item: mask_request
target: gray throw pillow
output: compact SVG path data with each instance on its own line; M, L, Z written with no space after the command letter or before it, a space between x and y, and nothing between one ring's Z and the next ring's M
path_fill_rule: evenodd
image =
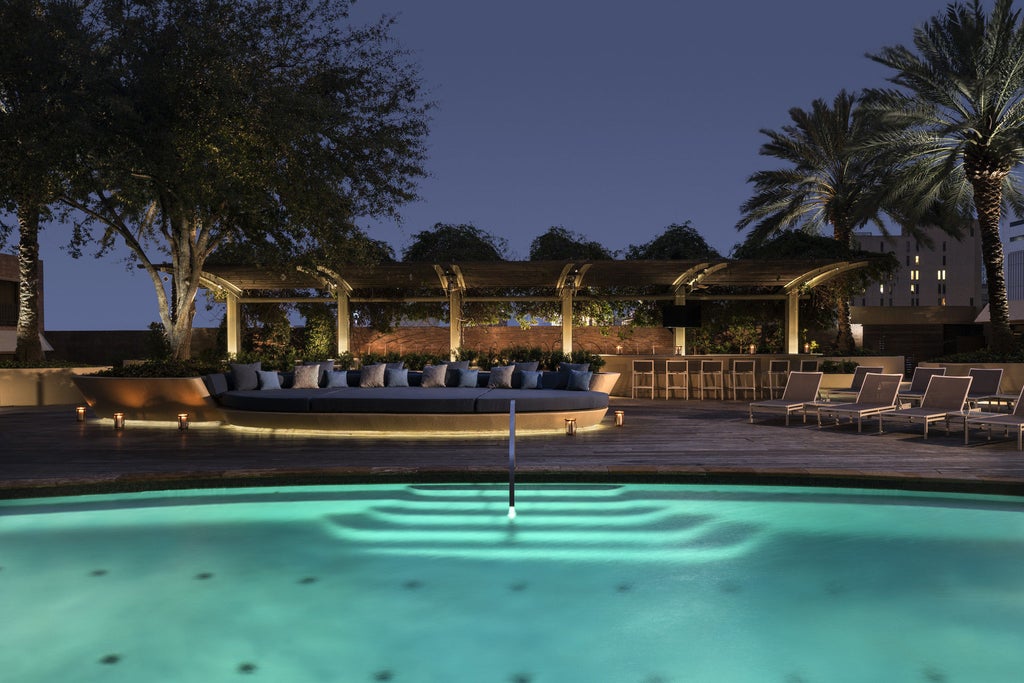
M231 371L230 373L233 386L235 390L253 390L258 388L258 377L257 373L261 368L261 362L249 364L242 364L234 363L230 364Z
M515 371L522 372L534 372L538 370L539 365L539 361L531 361L525 362L515 361L514 364Z
M589 363L563 363L565 362L559 364L558 371L587 371L591 368Z
M568 383L566 388L569 390L580 391L588 391L593 374L591 371L570 370Z
M515 366L495 366L491 368L487 388L512 388L512 376Z
M538 371L525 371L521 373L521 380L520 389L540 389L542 372Z
M319 388L320 366L318 365L303 365L295 367L294 376L294 380L292 386L293 389L304 389Z
M385 364L387 370L396 369L405 369L405 361L400 361L398 362L389 362Z
M360 370L360 379L359 386L362 388L376 388L385 386L385 378L386 366L383 362L367 366L363 366Z
M334 360L327 360L325 361L308 361L303 363L303 365L308 366L314 365L319 366L320 369L318 379L318 386L325 386L327 381L328 374L334 370Z
M444 365L447 369L446 376L446 387L459 386L459 373L463 370L469 370L469 360L465 361L453 361L444 363Z
M478 370L474 369L463 369L458 370L457 385L459 387L468 387L473 388L477 386L478 376Z
M328 374L326 387L330 388L341 388L348 387L347 377L348 373L345 369L341 371L332 371Z
M280 381L280 377L277 371L264 371L260 370L257 371L259 387L260 390L268 390L281 389Z
M444 365L425 365L422 372L421 387L426 388L442 388L446 386L445 381L447 367Z
M408 370L403 368L402 369L392 368L386 368L385 377L385 386L390 387L409 387L408 374Z

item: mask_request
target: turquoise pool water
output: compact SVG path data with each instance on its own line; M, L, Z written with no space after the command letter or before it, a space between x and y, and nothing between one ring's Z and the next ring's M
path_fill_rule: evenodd
M483 485L408 485L188 491L0 502L0 679L14 683L65 681L160 681L403 682L824 683L1020 683L1024 669L1024 501L1012 498L818 489L650 485L518 486L516 520L507 519L507 488Z

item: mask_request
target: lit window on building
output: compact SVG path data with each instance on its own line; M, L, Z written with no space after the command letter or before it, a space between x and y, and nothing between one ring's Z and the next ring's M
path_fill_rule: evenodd
M884 283L880 283L879 286L879 292L880 294L884 294L885 290L885 286Z
M919 255L915 255L914 258L914 263L915 265L919 265L920 263L920 257Z
M945 297L941 297L940 300L939 305L942 306L946 306L946 299Z
M920 275L920 271L916 269L910 271L910 277L911 281L915 281L919 280Z
M937 279L940 281L945 281L946 279L946 270L944 269L941 269L937 270Z
M916 283L911 283L910 288L910 292L913 294L917 292L918 291Z

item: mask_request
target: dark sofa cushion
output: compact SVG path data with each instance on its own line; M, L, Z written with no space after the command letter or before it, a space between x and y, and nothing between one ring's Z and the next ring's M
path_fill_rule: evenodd
M243 391L235 390L227 392L219 397L220 406L229 409L270 412L309 412L311 398L324 390L316 389L279 389L277 390L251 390Z
M328 392L323 392L310 400L310 411L315 412L387 413L415 413L419 414L440 413L474 413L477 398L486 393L487 389L471 388L386 387L370 389L344 389Z
M574 411L608 408L608 395L601 392L553 390L492 389L476 400L476 413L508 413L510 401L516 400L516 412Z
M212 396L216 397L228 391L229 390L227 374L223 373L215 373L203 376L203 381L209 392Z

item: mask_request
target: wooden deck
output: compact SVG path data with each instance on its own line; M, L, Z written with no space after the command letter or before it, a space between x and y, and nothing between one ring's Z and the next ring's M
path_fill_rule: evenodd
M568 437L561 433L520 436L517 440L517 482L591 480L798 484L965 491L1024 495L1024 454L1017 452L1015 439L987 441L978 433L965 448L960 430L946 437L940 427L924 442L920 426L877 434L866 424L862 435L851 425L821 429L797 420L787 429L779 417L748 424L746 402L614 399L603 426ZM76 422L71 407L0 409L0 498L134 489L365 481L508 481L508 436L462 434L452 437L410 437L272 433L199 425L180 433L172 423L155 425L129 424L124 432L115 432L109 421ZM625 410L625 426L612 427L611 410Z

